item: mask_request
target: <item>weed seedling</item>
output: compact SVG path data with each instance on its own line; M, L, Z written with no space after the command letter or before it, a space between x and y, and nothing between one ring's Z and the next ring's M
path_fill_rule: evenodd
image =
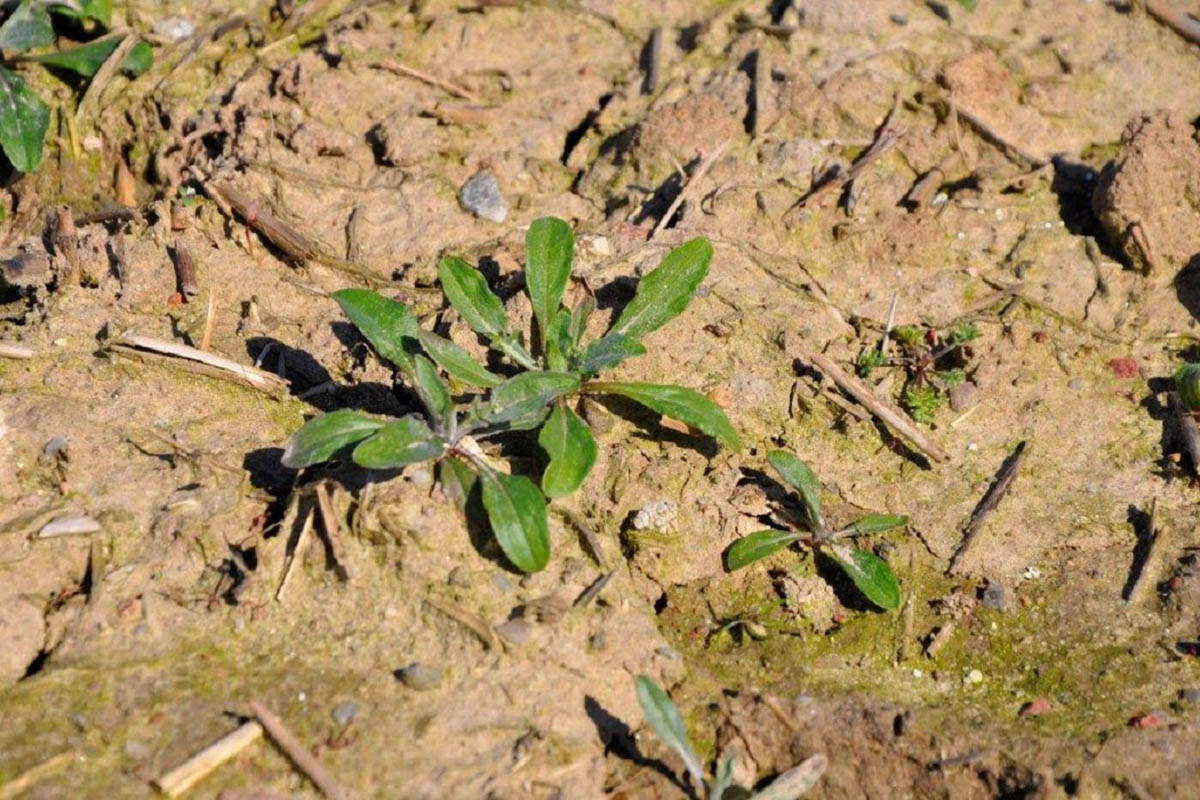
M689 775L703 790L709 800L793 800L803 795L817 783L827 766L827 758L822 754L815 755L780 775L765 788L757 792L751 792L733 783L733 768L734 758L731 754L722 762L715 777L711 782L706 779L701 763L689 739L682 716L666 692L647 676L638 676L635 680L635 689L644 717L661 740L675 751L683 761Z
M514 566L529 572L545 567L549 553L545 498L567 495L581 484L594 464L598 450L589 428L569 402L582 394L624 396L736 447L739 439L721 408L695 391L675 385L592 381L597 373L646 350L639 340L683 312L707 272L712 250L706 239L695 239L666 254L662 263L639 282L635 296L604 337L583 343L590 300L571 311L561 307L573 256L573 236L565 221L546 217L531 224L527 237L526 289L534 309L538 348L534 355L508 321L503 305L479 271L457 258L443 258L437 269L446 296L465 321L517 370L510 378L483 367L453 341L420 328L413 313L403 304L368 290L348 289L334 293L334 299L380 356L395 366L420 400L424 413L385 421L356 411L340 410L312 419L294 435L283 456L284 465L299 469L346 455L362 468L393 469L428 459L439 462L442 481L462 488L462 497L478 481L493 533ZM506 432L541 429L537 441L549 457L540 488L526 477L509 475L490 466L477 441ZM475 392L468 403L457 403L442 373Z
M901 396L901 404L915 421L929 424L951 390L966 378L963 368L967 365L970 354L966 344L980 336L979 329L973 324L963 323L946 332L940 333L934 329L908 325L896 327L890 334L898 346L899 354L895 359L890 359L883 353L882 345L863 351L857 359L857 373L865 379L876 369L890 367L903 367L907 376Z
M908 520L905 516L882 514L867 515L841 530L833 531L827 526L821 511L821 485L813 471L800 459L787 451L777 450L768 454L767 461L783 479L799 492L802 511L797 514L786 508L789 519L795 520L804 531L769 529L755 532L735 542L727 552L727 568L734 571L773 554L794 543L801 542L813 549L827 551L865 597L880 608L896 609L902 597L894 574L886 562L870 552L842 544L841 540L878 533L904 526Z

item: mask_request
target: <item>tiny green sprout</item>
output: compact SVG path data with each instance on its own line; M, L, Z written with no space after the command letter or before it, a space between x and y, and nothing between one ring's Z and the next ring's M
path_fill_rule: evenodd
M420 327L414 314L402 303L365 289L344 289L332 296L380 357L393 365L420 402L420 411L394 421L344 409L310 419L289 441L281 461L297 469L344 457L367 469L396 469L422 461L437 461L441 482L461 501L477 486L493 532L508 561L528 573L544 568L550 555L546 499L568 495L582 484L597 458L597 446L585 421L574 411L572 399L585 395L619 395L680 421L732 448L740 445L736 432L720 407L692 389L668 384L595 381L597 374L646 351L640 340L684 311L708 270L713 248L704 238L694 239L667 253L660 266L643 276L634 296L604 336L586 341L586 323L594 305L590 297L569 310L562 303L571 270L575 239L568 225L557 218L535 220L528 229L525 289L534 308L533 348L509 321L502 302L478 270L457 258L443 258L437 268L445 296L467 324L509 363L503 374L486 368L455 342ZM506 474L492 465L478 442L509 432L534 430L549 460L539 485L524 476Z
M729 755L720 762L716 774L711 782L707 780L701 763L688 736L683 717L667 693L650 678L643 675L635 678L635 691L645 719L660 739L680 756L691 779L702 788L708 800L796 800L815 786L826 769L829 762L824 754L816 754L778 776L766 788L753 793L733 782L734 755Z
M901 401L904 408L915 421L925 424L931 424L934 420L936 412L941 405L941 398L934 386L924 386L911 386L905 389L902 395Z
M905 526L909 519L905 516L878 514L868 515L837 531L829 529L821 512L821 484L810 468L801 460L789 452L777 450L767 454L767 462L800 495L801 513L797 520L806 531L767 529L752 533L734 543L727 552L727 566L730 571L740 569L795 543L802 542L813 549L825 549L864 596L882 609L895 609L900 605L901 593L895 576L887 562L867 551L840 544L840 540L878 533Z
M1189 364L1181 365L1174 375L1174 379L1179 396L1185 408L1193 412L1200 411L1200 364Z
M882 346L869 349L860 354L857 363L859 376L868 377L873 370L883 367L902 367L905 371L905 380L900 396L900 403L915 421L929 425L951 390L966 380L966 367L972 354L967 344L980 337L980 328L969 322L962 322L944 332L913 325L900 325L891 330L891 336L897 344L898 354L890 360L883 355Z

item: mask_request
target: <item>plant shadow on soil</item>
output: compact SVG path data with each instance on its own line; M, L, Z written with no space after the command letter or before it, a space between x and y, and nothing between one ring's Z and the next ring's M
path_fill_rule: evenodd
M626 723L606 710L592 695L586 695L584 702L585 712L596 728L597 734L605 749L606 754L613 754L638 766L652 769L668 779L689 797L695 797L693 789L681 782L677 775L661 760L649 758L640 752L632 731Z

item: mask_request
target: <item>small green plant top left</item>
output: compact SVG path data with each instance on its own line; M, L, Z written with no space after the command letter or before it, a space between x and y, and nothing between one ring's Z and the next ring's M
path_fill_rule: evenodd
M18 62L40 63L45 67L91 79L130 34L118 32L104 34L111 26L112 0L23 0L11 8L0 27L0 148L13 166L22 173L32 173L41 163L51 109L27 86L23 77L11 68ZM118 69L130 76L141 75L153 65L153 55L150 45L139 38L126 52ZM54 16L71 27L69 33L73 39L81 35L90 40L53 50L57 39Z
M733 571L769 556L794 543L803 542L815 550L826 550L864 596L878 607L890 610L900 606L901 594L896 577L887 562L870 552L843 544L841 540L878 533L905 526L909 519L904 516L885 514L870 514L837 531L830 530L821 511L821 485L816 475L802 460L787 451L777 450L767 454L768 464L800 495L800 513L788 515L804 531L768 529L752 533L734 543L727 552L727 568Z
M708 270L713 249L706 239L696 238L667 253L660 265L642 278L632 299L604 336L585 343L585 327L595 304L589 297L571 310L562 306L573 260L574 237L566 222L552 217L535 220L528 229L525 288L533 307L536 332L531 349L508 320L503 304L479 271L456 257L442 258L437 269L445 296L470 327L507 361L508 376L489 370L454 342L420 327L414 314L402 303L368 290L346 288L333 297L380 357L392 363L420 400L424 412L389 421L352 410L338 410L312 419L291 438L282 460L290 468L303 468L347 455L360 467L389 470L429 459L439 462L439 479L460 489L463 497L479 482L482 502L499 545L512 565L528 573L542 569L550 558L546 499L568 495L582 484L596 461L597 447L587 423L573 410L571 400L582 395L615 395L628 398L737 449L739 438L721 408L700 393L677 385L593 380L599 372L646 351L640 340L684 311ZM509 475L492 467L478 446L479 440L509 431L539 430L537 440L548 460L539 486L525 476ZM466 402L452 390L442 372L470 394Z

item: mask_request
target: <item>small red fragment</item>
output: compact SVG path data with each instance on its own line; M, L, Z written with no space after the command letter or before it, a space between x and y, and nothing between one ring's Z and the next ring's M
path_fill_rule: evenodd
M1047 333L1043 331L1037 331L1032 334L1031 338L1037 343L1042 344L1048 341L1049 337Z
M1131 358L1115 358L1109 361L1110 368L1116 377L1124 379L1128 379L1137 377L1139 373L1139 368L1137 362Z
M1161 712L1157 711L1153 711L1148 713L1135 716L1129 720L1129 726L1139 729L1153 729L1159 727L1165 723L1165 715Z
M167 301L167 306L172 307L180 305L184 302L183 296L178 292L174 292Z
M1052 707L1049 701L1044 697L1039 697L1034 700L1023 705L1018 714L1022 717L1031 717L1040 715L1050 711Z

